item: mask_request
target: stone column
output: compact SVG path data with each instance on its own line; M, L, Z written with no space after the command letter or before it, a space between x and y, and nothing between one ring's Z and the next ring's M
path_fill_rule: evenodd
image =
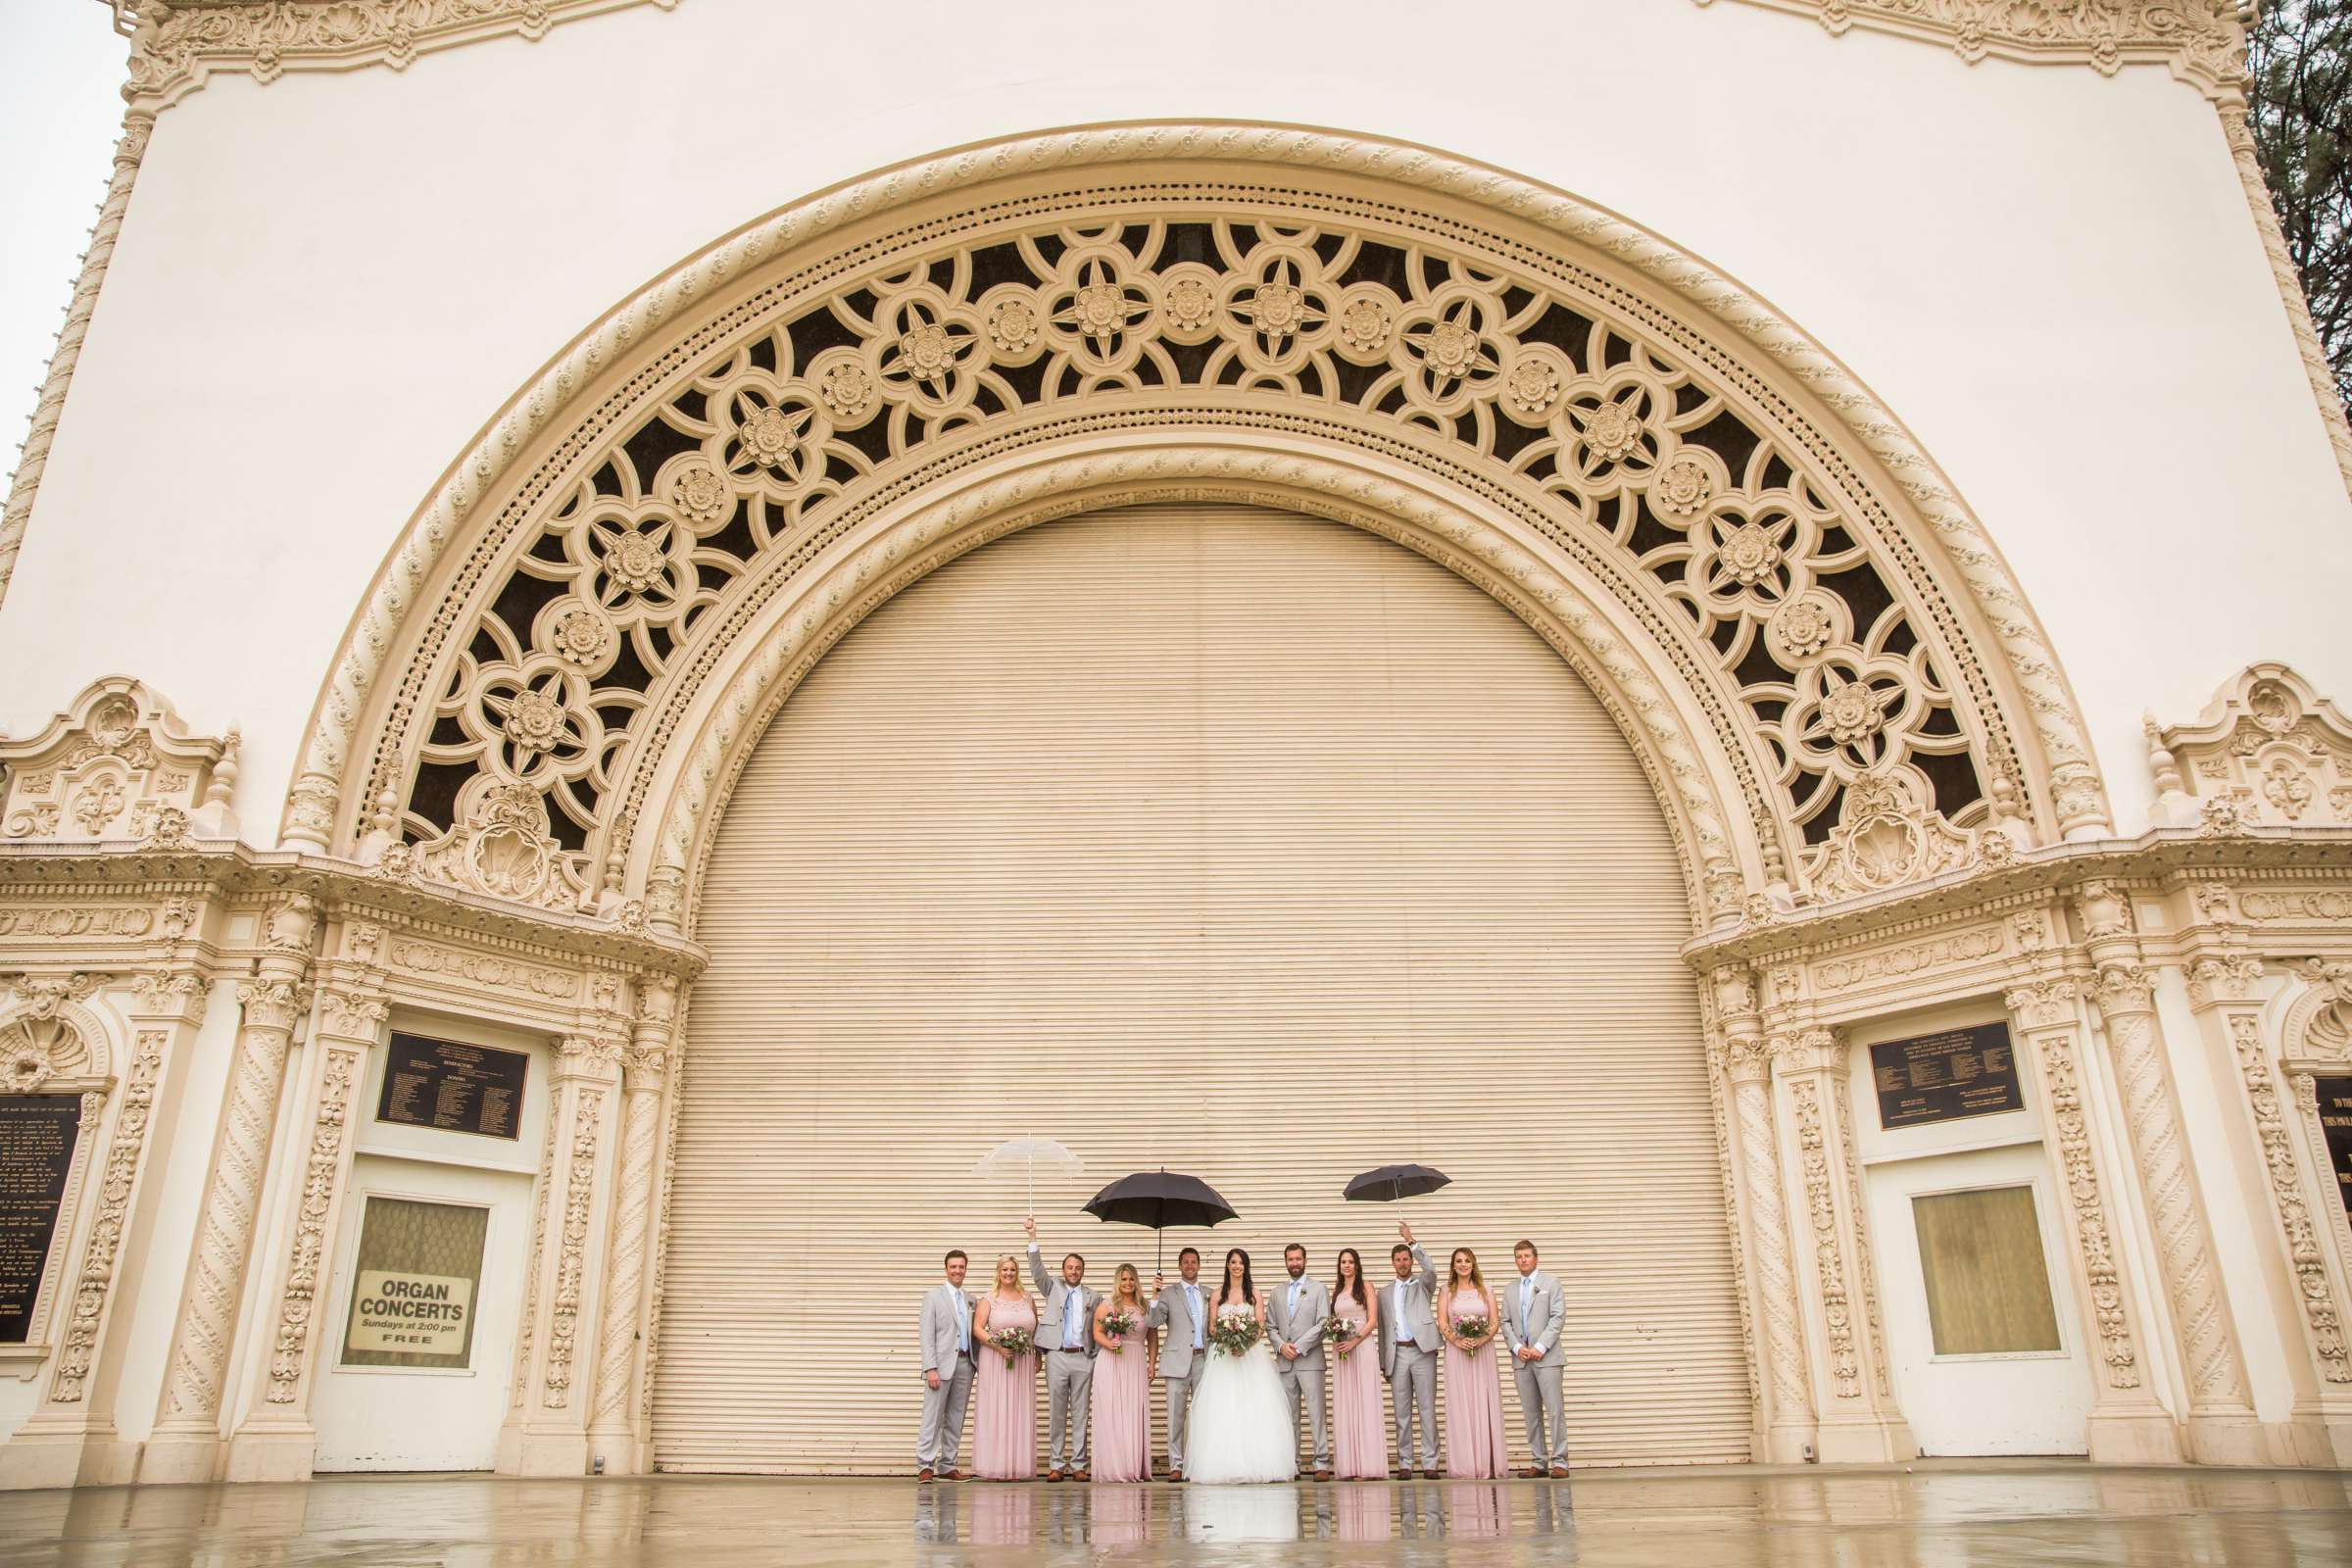
M2185 1442L2189 1458L2207 1464L2260 1464L2271 1462L2213 1248L2211 1226L2190 1161L2176 1087L2153 1004L2153 977L2138 963L2137 944L2121 935L2092 938L2089 953L2099 966L2095 999L2102 1019L2178 1344L2186 1389ZM2086 921L2096 931L2093 897L2084 898Z
M1827 1374L1819 1423L1819 1457L1824 1462L1898 1462L1916 1456L1917 1448L1892 1392L1878 1316L1875 1267L1870 1258L1867 1219L1851 1155L1848 1049L1828 1029L1810 1028L1770 1041L1774 1073L1795 1136L1795 1179L1802 1214L1799 1276L1810 1292L1809 1307L1820 1327Z
M1750 989L1744 1014L1726 1012L1724 1069L1732 1103L1730 1138L1737 1148L1740 1203L1732 1223L1743 1234L1751 1266L1752 1318L1762 1324L1763 1447L1758 1459L1770 1463L1803 1463L1818 1438L1812 1384L1804 1347L1802 1309L1796 1284L1769 1078L1771 1058L1761 1038Z
M666 976L642 983L640 1009L630 1046L623 1052L622 1125L589 1435L590 1459L602 1462L605 1474L635 1474L645 1434L639 1430L637 1390L648 1306L647 1293L665 1082L676 1010L676 984Z
M2038 1074L2046 1121L2046 1147L2057 1168L2073 1245L2065 1248L2093 1361L2093 1405L2088 1424L2088 1456L2101 1463L2179 1463L2182 1457L2180 1430L2148 1385L2111 1212L2083 1099L2082 1063L2086 1051L2086 1031L2074 979L2056 976L2024 982L2005 993L2005 1001Z
M305 1000L302 990L310 965L314 906L308 895L296 895L269 914L269 951L258 960L254 976L239 987L240 1024L188 1272L167 1359L167 1371L155 1427L141 1459L140 1480L146 1483L207 1482L216 1479L222 1446L220 1424L222 1397L256 1232L260 1198L268 1171L292 1029Z
M2240 1086L2224 1120L2249 1204L2272 1215L2270 1235L2258 1250L2294 1392L2284 1442L2292 1463L2352 1466L2352 1421L2339 1422L2332 1431L2322 1405L2352 1389L2352 1351L2348 1351L2342 1314L2311 1207L2318 1189L2306 1177L2287 1124L2294 1111L2263 1029L2263 964L2251 956L2209 948L2188 964L2188 995L2219 1082Z
M160 1183L155 1174L162 1157L153 1152L159 1111L211 998L201 971L191 963L136 975L126 1009L131 1027L128 1050L113 1052L116 1085L106 1098L84 1096L78 1136L97 1138L108 1100L114 1107L91 1214L73 1267L71 1306L60 1302L58 1345L37 1405L0 1449L0 1490L127 1484L136 1472L136 1446L119 1440L113 1413L127 1328L119 1277L126 1245L146 1228Z
M355 1117L365 1113L357 1099L366 1080L368 1055L381 1044L389 1008L374 976L354 963L323 965L294 1126L300 1141L288 1156L302 1159L290 1240L263 1295L261 1333L268 1335L268 1378L259 1402L230 1438L226 1474L231 1481L295 1481L309 1478L317 1442L309 1408L321 1331L319 1298L331 1275L353 1156Z
M498 1441L497 1469L502 1473L540 1476L579 1476L588 1469L588 1394L574 1383L594 1344L582 1345L583 1329L593 1336L595 1319L590 1315L597 1216L602 1208L609 1102L615 1094L622 1042L617 1036L571 1036L560 1042L554 1078L548 1165L543 1175L526 1298L525 1339L517 1353L517 1396Z

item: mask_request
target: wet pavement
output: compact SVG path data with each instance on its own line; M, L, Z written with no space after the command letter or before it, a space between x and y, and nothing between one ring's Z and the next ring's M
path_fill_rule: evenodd
M1954 1565L2352 1564L2352 1472L2108 1469L2062 1461L2005 1465L1975 1461L1887 1470L1710 1469L1602 1472L1568 1482L1421 1482L1255 1487L916 1485L907 1480L696 1478L527 1481L481 1476L330 1477L291 1486L163 1487L0 1494L0 1568L38 1563L514 1568L551 1564L834 1565L988 1563L1453 1564L1554 1562L1593 1565L1697 1564L1707 1568L1938 1568Z

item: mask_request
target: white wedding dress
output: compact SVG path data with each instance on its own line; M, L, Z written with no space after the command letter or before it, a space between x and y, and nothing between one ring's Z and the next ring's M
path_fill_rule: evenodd
M1190 1413L1186 1470L1189 1480L1200 1484L1291 1482L1296 1479L1298 1440L1268 1343L1263 1338L1245 1354L1235 1358L1211 1348ZM1252 1315L1239 1308L1227 1307L1218 1317Z

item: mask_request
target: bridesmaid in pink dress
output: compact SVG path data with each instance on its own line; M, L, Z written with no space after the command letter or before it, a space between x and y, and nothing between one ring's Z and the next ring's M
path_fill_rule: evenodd
M1439 1332L1446 1341L1441 1386L1445 1404L1445 1442L1447 1475L1465 1479L1500 1479L1508 1476L1495 1346L1498 1321L1494 1294L1484 1285L1473 1251L1459 1248L1451 1254L1448 1276L1436 1301ZM1455 1331L1456 1318L1484 1317L1489 1332L1475 1343L1463 1340Z
M1017 1329L1035 1335L1037 1312L1021 1286L1019 1261L1008 1253L999 1258L993 1288L976 1305L973 1324L974 1338L982 1348L975 1370L976 1423L973 1471L978 1480L1026 1481L1035 1479L1037 1440L1036 1396L1038 1358L1033 1349L1010 1357L995 1343L996 1334Z
M1378 1369L1377 1293L1367 1289L1362 1279L1360 1255L1354 1249L1343 1249L1338 1257L1338 1274L1333 1291L1333 1314L1348 1325L1348 1335L1337 1345L1332 1358L1333 1411L1333 1452L1337 1479L1385 1479L1387 1472L1387 1441Z
M1150 1381L1154 1371L1154 1337L1145 1325L1147 1308L1141 1297L1138 1270L1124 1263L1115 1270L1112 1293L1096 1308L1092 1330L1099 1349L1092 1381L1092 1478L1097 1482L1135 1482L1149 1480ZM1113 1312L1125 1312L1136 1327L1130 1336L1111 1335L1104 1324Z

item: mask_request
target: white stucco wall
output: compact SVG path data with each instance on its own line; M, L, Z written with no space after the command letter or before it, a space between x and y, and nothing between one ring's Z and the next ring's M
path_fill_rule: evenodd
M238 803L249 837L273 840L301 728L353 610L398 531L484 420L573 334L651 276L751 217L875 167L973 140L1071 123L1169 116L1302 122L1421 142L1551 182L1620 211L1759 289L1870 383L1941 463L2011 560L2088 712L2122 829L2141 826L2148 797L2137 716L2187 717L2232 670L2259 657L2286 659L2338 700L2352 700L2352 646L2331 619L2352 572L2348 505L2211 107L2162 71L1965 65L1946 50L1743 7L1670 0L1550 0L1443 21L1421 4L1203 0L1180 11L1032 0L1016 9L915 0L889 11L686 0L426 57L408 70L215 81L163 116L146 158L0 623L0 731L27 731L97 674L120 670L156 682L202 731L241 721L249 750Z

